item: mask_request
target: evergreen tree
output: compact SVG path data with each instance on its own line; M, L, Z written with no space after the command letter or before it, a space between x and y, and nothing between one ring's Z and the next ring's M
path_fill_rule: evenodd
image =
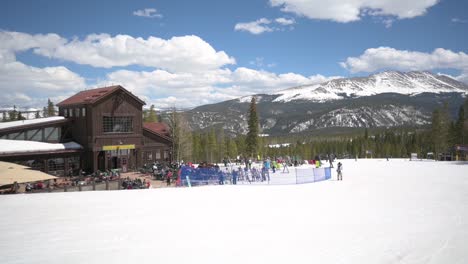
M3 112L2 115L2 122L4 122L8 121L7 117L6 116L6 112Z
M465 116L465 110L463 105L459 107L458 117L455 126L455 132L456 144L465 144L464 130Z
M228 155L229 157L234 159L237 158L238 154L237 144L236 143L234 139L229 138L228 141Z
M445 152L448 146L448 135L449 131L447 123L448 121L448 116L447 105L442 109L437 109L433 111L432 118L432 125L431 129L432 145L434 149L435 154L435 158L437 158L439 154Z
M226 144L225 137L224 128L221 127L218 135L217 140L218 150L217 148L218 156L218 161L222 161L223 159L227 157L226 148Z
M35 116L35 118L40 118L40 116L39 111L36 111Z
M198 133L193 133L192 139L192 143L193 147L192 151L193 162L198 163L200 163L201 162L203 158L202 154L203 152L201 142L201 135Z
M47 107L43 107L42 111L43 113L43 117L48 117Z
M17 115L16 121L17 120L26 120L26 119L22 114L20 110Z
M47 108L47 116L50 117L55 116L56 114L56 112L54 104L50 99L48 99Z
M259 142L259 124L256 106L256 100L254 96L252 96L252 97L249 109L248 131L246 141L246 149L247 153L246 154L252 157L256 157L257 152L258 150Z
M8 112L9 120L9 121L13 121L17 120L17 113L18 113L16 109L16 107L14 104L13 108L14 109Z
M155 110L155 106L152 104L150 107L150 108L147 114L146 115L146 119L143 121L148 122L158 122L158 120L157 115Z
M214 128L212 128L209 133L208 136L208 152L209 162L212 163L217 162L217 156L216 152L217 146L216 133Z

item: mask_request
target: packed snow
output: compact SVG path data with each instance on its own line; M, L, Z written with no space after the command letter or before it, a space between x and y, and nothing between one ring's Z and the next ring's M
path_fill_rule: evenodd
M75 142L59 143L49 143L33 141L16 140L12 140L0 139L0 154L19 153L33 152L52 151L62 150L77 149L82 149L81 145Z
M332 180L302 185L231 185L203 187L116 191L11 195L0 197L0 253L0 263L244 263L445 263L468 263L467 241L468 235L468 163L396 160L344 160L343 181L336 181L335 171ZM290 177L296 170L290 167L290 174L278 172L271 177ZM307 171L308 165L298 168Z
M10 128L23 126L26 125L37 124L49 122L54 121L66 119L62 116L55 116L53 117L39 118L35 119L25 120L16 121L4 122L0 122L0 129Z

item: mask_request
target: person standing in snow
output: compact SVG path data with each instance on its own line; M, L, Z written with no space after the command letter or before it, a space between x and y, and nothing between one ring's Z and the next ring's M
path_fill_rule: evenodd
M333 163L333 159L331 155L328 155L329 162L330 164L330 168L334 168Z
M171 170L169 170L166 176L166 180L167 186L170 186L171 182L171 177L172 179L173 174Z
M343 166L341 162L339 162L337 166L337 178L338 182L340 179L342 182L342 174Z

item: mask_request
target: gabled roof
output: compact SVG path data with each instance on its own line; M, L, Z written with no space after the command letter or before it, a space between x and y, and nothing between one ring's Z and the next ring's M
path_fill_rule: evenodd
M170 137L170 130L167 124L166 124L162 122L145 122L143 125L143 127L155 133Z
M143 130L148 132L161 138L167 140L167 141L172 143L172 139L170 135L170 131L168 126L167 125L167 124L160 122L154 122L150 123L144 123L143 126Z
M57 106L78 105L94 104L104 98L118 90L121 90L132 97L139 102L144 105L146 103L120 85L115 86L111 86L82 91L72 96L57 104Z

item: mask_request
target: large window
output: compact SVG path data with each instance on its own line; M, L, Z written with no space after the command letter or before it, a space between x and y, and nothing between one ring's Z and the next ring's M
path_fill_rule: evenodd
M133 126L132 117L112 117L104 116L103 119L103 129L104 133L126 133L133 132Z

